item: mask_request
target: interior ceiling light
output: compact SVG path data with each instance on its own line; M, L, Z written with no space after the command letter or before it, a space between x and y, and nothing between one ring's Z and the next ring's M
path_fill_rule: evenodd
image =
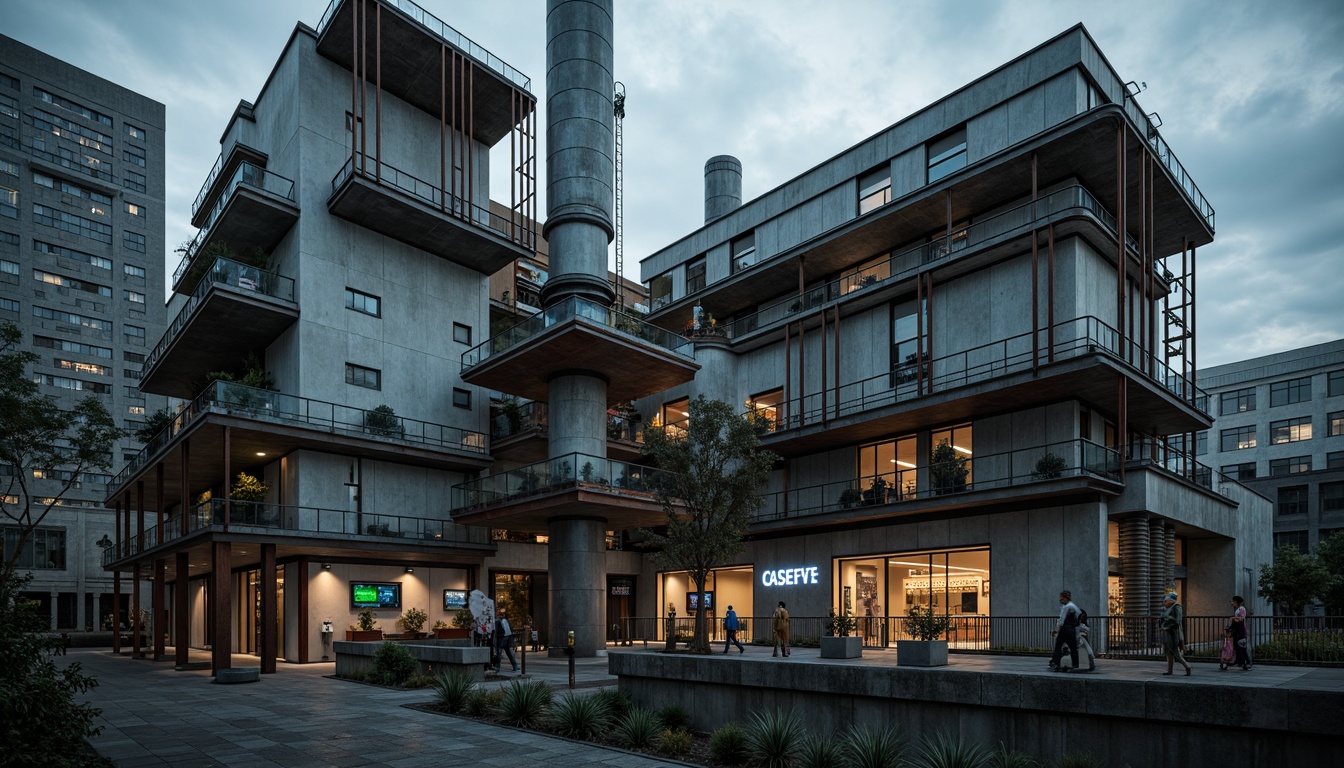
M972 451L968 449L964 448L960 446L954 445L954 449L957 451L967 455L972 455Z
M263 457L267 455L265 452L256 452L257 457Z

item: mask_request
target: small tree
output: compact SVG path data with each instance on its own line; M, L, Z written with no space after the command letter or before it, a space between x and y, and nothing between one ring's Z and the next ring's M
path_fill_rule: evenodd
M245 472L240 472L230 491L230 499L235 501L252 502L260 502L265 500L269 490L269 486L253 476Z
M1326 604L1328 613L1337 614L1344 609L1344 531L1336 531L1318 543L1317 558L1329 575L1326 586L1319 598Z
M641 532L660 550L653 555L656 563L668 569L688 571L698 593L698 605L704 605L704 592L709 573L742 551L743 534L760 502L759 492L778 456L760 449L758 436L750 420L738 416L730 404L699 397L690 403L688 423L683 437L670 437L662 430L651 430L646 437L645 453L656 461L662 472L655 473L652 485L666 516L666 535L647 530ZM709 653L706 610L697 611L695 633L689 650L695 653Z
M1300 615L1306 604L1326 593L1331 583L1331 574L1315 555L1303 555L1296 546L1286 545L1276 550L1273 564L1262 564L1258 581L1259 587L1258 594L1271 602L1286 607L1290 614Z
M0 467L6 468L8 477L0 497L0 514L18 530L18 538L0 568L0 573L11 574L32 533L86 471L108 471L114 444L123 434L102 402L94 396L83 398L70 410L62 410L57 399L39 394L38 385L25 375L27 367L38 358L34 353L17 349L23 335L13 323L0 324ZM48 487L32 488L34 473L56 477L55 494Z
M136 429L133 434L136 440L145 445L173 422L175 415L168 410L164 408L158 410L146 418L142 426Z
M937 494L958 492L965 489L968 474L967 459L956 451L949 441L943 440L933 449L930 459L930 472L933 489Z

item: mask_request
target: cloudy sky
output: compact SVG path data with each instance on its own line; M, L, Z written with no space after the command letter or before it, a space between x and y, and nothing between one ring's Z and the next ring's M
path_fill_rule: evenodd
M626 274L638 280L638 261L703 222L703 163L714 154L734 154L744 163L744 199L755 197L1082 21L1121 76L1148 84L1138 103L1162 117L1162 133L1217 211L1217 240L1198 253L1199 366L1204 367L1344 337L1344 7L1337 0L1229 1L1030 2L874 0L621 0L616 11L616 77L626 85ZM316 27L328 0L2 0L0 31L167 105L167 240L171 247L195 235L188 222L191 202L220 150L219 136L239 99L253 100L297 21ZM417 0L421 5L533 79L533 93L545 99L545 0Z

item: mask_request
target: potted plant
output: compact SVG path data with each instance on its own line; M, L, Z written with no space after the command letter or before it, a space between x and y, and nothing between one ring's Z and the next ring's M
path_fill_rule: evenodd
M878 477L873 480L869 488L862 492L863 502L866 505L878 505L886 503L886 491L888 483L884 478Z
M346 640L361 642L376 641L381 642L383 638L383 633L378 627L377 622L372 609L366 608L358 614L357 623L350 626L346 633Z
M863 288L869 287L876 284L878 280L877 276L873 274L863 276L860 282L860 287Z
M908 640L898 640L897 647L898 653L897 660L898 666L917 666L924 667L945 666L948 662L948 650L947 641L941 638L951 624L947 617L934 614L931 608L916 605L911 607L902 623L905 632L916 639Z
M433 626L433 634L436 639L468 639L470 635L470 627L456 627L441 619L435 622Z
M965 491L968 473L967 459L956 451L949 441L943 440L933 450L930 461L931 484L935 493L940 495Z
M842 490L839 497L839 502L842 508L849 508L859 504L862 499L862 495L858 489L850 487Z
M856 625L855 619L846 612L838 612L834 608L828 613L827 634L820 638L820 658L834 658L841 659L860 658L862 654L862 638L853 635Z
M364 424L366 431L372 434L385 436L400 437L404 435L404 426L401 421L396 415L394 409L384 403L364 413Z
M1059 478L1066 468L1066 460L1052 452L1048 451L1036 461L1033 471L1033 479L1039 480Z
M233 503L232 523L255 525L266 525L269 521L263 519L265 511L265 500L269 490L269 486L247 472L240 472L230 490L229 497Z
M428 614L414 607L411 607L397 619L397 625L406 633L414 639L421 637L423 628L428 619Z
M590 461L585 461L580 471L580 477L583 483L592 483L595 469Z

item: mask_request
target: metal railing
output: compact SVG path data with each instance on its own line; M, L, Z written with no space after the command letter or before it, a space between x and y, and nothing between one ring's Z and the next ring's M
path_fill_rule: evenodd
M295 281L278 273L224 258L216 258L159 341L144 363L143 370L151 371L179 334L185 329L211 289L217 285L225 285L293 303Z
M395 8L429 32L449 44L473 57L494 71L525 90L530 90L530 79L479 45L410 0L377 0L390 7ZM319 38L331 21L343 0L332 0L319 23L317 31Z
M1123 106L1124 111L1137 126L1151 147L1158 160L1172 175L1177 184L1184 192L1211 229L1215 227L1215 212L1189 174L1173 153L1155 126L1135 100L1133 95L1126 88Z
M667 475L665 471L631 463L578 453L572 453L452 486L452 508L454 512L510 502L569 488L583 487L621 494L635 494L648 498L652 496L661 475Z
M184 250L184 255L174 272L173 282L176 286L189 270L210 230L230 201L234 192L241 186L249 187L292 202L296 201L293 181L249 162L242 162L236 169L219 193L215 203L197 234Z
M228 523L231 529L240 528L328 535L342 535L489 547L493 547L489 529L475 526L459 526L450 520L379 514L312 507L232 500L229 504ZM129 541L122 541L104 551L103 565L141 553L183 536L180 512L164 520L162 534L155 525L146 529L143 537L132 536ZM213 527L222 529L226 519L224 499L211 499L187 508L187 534Z
M873 476L853 478L818 485L761 494L762 503L753 516L753 522L766 522L834 512L857 507L885 505L975 491L1014 487L1068 477L1093 477L1113 481L1119 478L1120 458L1118 451L1084 439L1074 439L997 453L969 456L962 462L944 462L895 471Z
M469 203L456 195L448 194L445 202L445 190L377 159L357 153L355 157L346 160L333 178L331 186L333 194L353 175L408 195L442 213L448 214L482 229L488 230L508 241L531 248L536 244L536 230L525 222L517 221L512 217L495 213L488 208Z
M375 410L348 406L259 389L232 382L216 381L207 386L195 399L185 404L171 422L148 442L140 452L113 479L111 486L117 489L167 447L175 436L205 413L231 414L277 424L295 425L328 433L392 441L399 443L461 451L484 456L486 452L485 434L475 431L382 413Z
M545 403L529 402L513 406L512 411L508 407L492 406L491 427L491 438L496 441L520 434L536 432L545 433L549 426L548 408ZM606 433L607 440L643 444L646 424L634 417L607 413Z
M222 170L225 157L225 153L221 152L209 172L205 181L201 187L192 205L191 214L192 220L196 217L217 177Z
M525 319L516 325L462 354L462 369L463 373L493 356L501 354L538 335L548 328L571 319L578 318L598 324L660 347L688 358L693 358L693 348L688 340L679 335L648 323L639 318L599 303L578 297L570 297Z

